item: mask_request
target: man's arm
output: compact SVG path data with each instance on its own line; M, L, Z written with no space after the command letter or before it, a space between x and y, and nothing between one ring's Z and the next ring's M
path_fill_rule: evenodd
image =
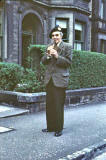
M69 67L72 61L72 56L73 54L72 49L70 45L68 45L65 47L65 51L63 52L66 52L62 55L60 55L58 56L56 65L57 65L61 67Z
M41 62L45 65L46 65L50 62L51 58L51 57L47 52L48 46L46 49L45 55L41 58Z

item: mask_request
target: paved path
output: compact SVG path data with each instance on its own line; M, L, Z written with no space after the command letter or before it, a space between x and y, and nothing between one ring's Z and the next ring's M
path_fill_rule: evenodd
M45 113L44 111L34 114L25 115L0 119L0 126L9 127L16 129L13 131L2 134L0 134L0 160L59 160L59 158L65 157L75 152L83 149L96 143L100 142L104 139L106 139L106 103L101 104L84 105L79 107L73 108L69 108L65 109L65 123L63 133L64 134L60 137L56 137L55 138L54 133L43 133L42 134L41 129L46 127L46 120Z
M106 148L105 151L101 154L91 160L106 160Z
M9 116L14 116L22 114L29 113L29 110L25 109L18 108L11 106L5 105L7 104L1 105L0 103L0 118L11 117Z

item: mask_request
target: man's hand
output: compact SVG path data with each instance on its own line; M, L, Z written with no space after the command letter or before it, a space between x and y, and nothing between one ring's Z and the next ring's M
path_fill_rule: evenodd
M48 60L52 58L50 57L52 57L50 53L46 52L48 53L46 53L47 57Z
M58 58L58 54L56 50L54 49L54 45L52 45L48 47L47 50L47 55L48 57L55 56L53 57Z
M50 55L55 56L53 57L58 58L58 54L56 50L55 49L51 49L50 51Z

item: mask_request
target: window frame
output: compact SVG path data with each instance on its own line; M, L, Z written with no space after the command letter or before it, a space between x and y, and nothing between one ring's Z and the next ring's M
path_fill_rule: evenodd
M99 15L102 20L104 17L104 4L103 0L102 0L100 4L100 8L99 11L100 9Z
M74 30L74 49L78 50L77 49L77 47L75 47L76 44L81 44L81 49L79 50L84 50L85 48L85 42L84 44L85 38L84 39L85 31L85 23L80 21L75 20ZM76 24L81 24L82 28L81 35L81 40L76 40L75 37L75 30L76 32L75 27Z
M106 54L106 40L102 39L101 40L101 53L102 53Z
M58 16L55 20L55 25L59 25L56 23L57 20L62 21L66 21L66 28L65 29L67 30L66 34L66 38L64 39L65 38L61 39L65 42L69 42L69 18L63 18L59 17L58 19ZM63 31L63 35L64 37L64 33ZM61 26L60 26L61 28L63 27Z

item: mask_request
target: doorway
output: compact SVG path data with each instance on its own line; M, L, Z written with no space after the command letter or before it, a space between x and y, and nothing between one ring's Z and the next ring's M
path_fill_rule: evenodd
M28 51L28 47L32 44L42 44L43 37L41 36L43 35L41 22L40 21L37 16L31 13L29 14L27 14L24 18L22 22L22 66L26 68L29 67L27 68L31 67L31 64L29 64L32 58Z
M29 68L30 66L29 62L28 57L31 58L29 57L28 46L33 43L33 37L32 39L33 35L32 34L27 32L28 33L23 32L22 37L22 66L26 67L24 68Z

